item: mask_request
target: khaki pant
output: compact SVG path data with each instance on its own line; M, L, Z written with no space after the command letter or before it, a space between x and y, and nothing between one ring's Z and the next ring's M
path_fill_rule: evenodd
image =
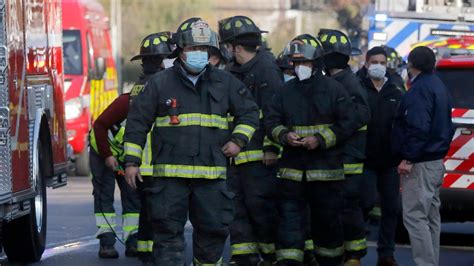
M419 266L439 266L439 254L440 238L441 222L439 210L441 202L440 203L439 192L442 183L445 170L442 160L436 160L434 161L423 162L414 164L410 175L401 179L402 189L403 219L405 227L408 231L412 248L412 252L415 263Z

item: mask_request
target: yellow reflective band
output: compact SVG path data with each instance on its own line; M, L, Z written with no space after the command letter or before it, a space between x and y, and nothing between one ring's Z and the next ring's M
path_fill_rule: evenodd
M367 243L366 238L363 238L363 239L348 241L346 241L344 242L345 250L350 251L358 251L367 249Z
M266 135L264 138L264 142L263 145L264 147L273 146L279 149L281 148L281 145L278 144L269 139Z
M151 240L144 241L142 240L138 240L137 243L137 251L140 252L152 252L153 250L153 241Z
M333 131L329 128L323 128L319 133L323 138L325 141L325 145L327 149L336 145L336 136Z
M123 228L122 228L124 232L130 232L137 231L138 229L138 225L131 225L129 226L123 226Z
M358 131L367 131L367 125L364 126L358 129Z
M295 169L285 168L281 168L280 171L280 178L287 179L295 181L302 181L304 171Z
M108 228L109 226L114 227L116 226L115 215L115 213L95 213L95 218L97 227L102 228Z
M217 179L219 178L224 179L226 178L226 167L212 166L201 166L179 165L163 164L153 165L153 176L164 177L169 177L192 178Z
M320 124L322 125L303 126L294 126L293 128L294 132L300 136L300 137L304 137L313 136L317 133L321 134L321 131L330 127L333 124Z
M240 152L234 159L236 165L237 165L249 162L260 161L264 160L263 159L263 155L264 155L262 150L250 150L252 151L248 151Z
M253 135L256 130L256 129L248 125L242 124L238 124L233 131L232 134L241 134L248 138L249 142L250 141Z
M304 251L297 249L278 249L280 250L276 250L276 255L277 261L286 260L293 260L301 262L303 262L304 258Z
M108 223L110 224L105 224L97 225L98 228L110 229L108 228L112 227L112 228L116 227L116 224L114 223Z
M153 166L148 164L141 164L140 167L140 174L143 176L152 176L153 174Z
M344 173L347 174L361 174L363 173L363 169L364 165L363 163L357 163L355 164L344 164Z
M103 216L108 217L114 217L117 215L114 213L95 213L95 216L98 217L105 217Z
M275 141L279 141L279 136L282 131L287 130L289 129L282 125L280 125L276 127L272 130L272 135Z
M327 257L332 258L340 256L343 256L344 252L344 248L343 246L339 247L333 249L316 246L315 249L316 254L322 257Z
M231 245L231 254L234 255L256 254L260 253L259 252L258 247L258 243L250 242L252 243L245 243L235 244Z
M312 239L308 239L310 240L306 240L305 243L305 247L304 249L305 251L314 250L314 244Z
M344 178L344 170L342 169L338 169L334 170L308 170L306 171L306 175L307 181L324 181L343 180Z
M194 266L222 266L223 264L223 259L221 258L215 263L200 263L195 257L193 260Z
M127 214L123 214L122 217L125 218L139 218L139 213L125 213Z
M161 117L157 117L155 121L155 127L177 127L192 126L213 127L223 129L228 129L228 124L227 117L223 117L218 115L210 114L190 113L188 114L182 114L178 115L179 120L179 124L174 125L170 124L170 117L168 116Z
M124 151L125 155L133 156L139 158L143 157L142 156L142 147L136 144L128 142L125 142L124 145Z
M275 253L275 244L273 243L259 243L259 246L262 253L267 254L271 254Z

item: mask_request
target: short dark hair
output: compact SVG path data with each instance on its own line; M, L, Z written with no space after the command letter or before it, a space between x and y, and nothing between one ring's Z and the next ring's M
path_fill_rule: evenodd
M367 63L370 59L370 57L377 55L382 55L386 57L384 58L388 58L388 56L384 48L380 46L376 46L367 51L366 56L366 61Z
M434 71L436 62L436 57L433 51L429 48L425 46L420 46L415 48L409 53L408 58L408 62L411 63L411 66L416 69L420 70L421 72L430 73Z

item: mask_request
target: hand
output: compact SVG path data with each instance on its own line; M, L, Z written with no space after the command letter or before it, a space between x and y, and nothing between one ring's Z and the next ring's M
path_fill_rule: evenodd
M406 160L404 160L399 164L398 169L398 171L399 175L403 177L404 176L408 176L411 172L413 165Z
M303 143L304 142L300 141L301 137L295 133L293 132L288 132L286 136L286 140L289 145L295 147L299 147L303 145Z
M271 166L277 164L278 160L278 154L277 154L273 152L267 151L268 152L264 152L263 159L263 164L267 166Z
M140 182L143 182L143 180L140 173L139 168L138 166L127 166L125 170L125 177L128 184L134 189L136 189L137 188L136 183L136 179L137 177Z
M118 161L117 160L114 156L110 156L106 158L105 163L107 167L113 171L116 171L118 169L119 165Z
M239 146L235 143L231 141L228 141L222 148L222 152L223 152L225 156L230 157L234 157L238 155L239 154L241 150L240 146Z
M303 143L303 147L304 147L308 150L313 150L319 147L319 141L317 137L313 136L308 136L310 137L306 137L301 140Z

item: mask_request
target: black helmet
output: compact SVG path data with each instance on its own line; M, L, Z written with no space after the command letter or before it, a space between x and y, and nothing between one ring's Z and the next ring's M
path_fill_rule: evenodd
M137 60L147 56L154 56L159 55L168 56L173 52L174 48L170 43L171 33L169 32L157 32L159 33L154 33L147 36L143 39L140 45L140 53L131 58L130 61Z
M218 22L219 28L219 33L222 42L229 42L235 40L239 37L250 35L251 36L255 36L256 45L260 45L261 41L261 34L267 31L261 31L255 24L251 19L245 16L234 16L227 18L223 19Z
M287 55L283 55L285 54L282 52L277 56L276 63L280 69L284 70L287 69L293 69L293 63L289 60Z
M387 55L387 68L392 69L396 69L403 65L403 60L399 55L397 51L393 48L385 45L380 46L384 49Z
M210 46L214 47L219 48L219 42L217 34L210 28L209 24L200 18L194 17L185 21L180 25L175 33L172 38L174 42L178 47L182 49L186 47L199 46Z
M291 61L306 61L315 60L322 57L324 54L324 50L321 43L318 39L314 37L309 34L303 34L296 37L288 44L283 53Z
M326 54L333 53L337 53L349 56L353 55L352 45L347 35L342 32L338 30L325 29L321 29L318 36L324 48Z

